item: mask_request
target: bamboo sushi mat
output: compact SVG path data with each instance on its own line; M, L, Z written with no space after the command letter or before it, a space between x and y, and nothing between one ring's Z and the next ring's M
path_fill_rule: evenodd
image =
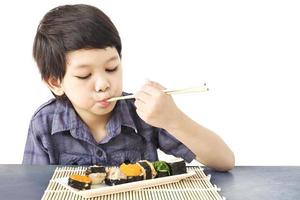
M199 167L188 167L187 170L192 170L196 172L196 175L190 177L174 183L163 185L155 186L138 190L131 191L113 194L90 198L85 198L68 190L53 180L57 178L67 177L73 174L84 174L86 167L76 167L57 167L49 183L47 188L44 193L42 200L69 200L73 199L78 200L123 200L127 199L138 200L174 200L178 199L191 200L224 200L226 197L221 197L219 193L220 189L216 185L212 185L210 181L210 175L207 176L203 171L203 168Z

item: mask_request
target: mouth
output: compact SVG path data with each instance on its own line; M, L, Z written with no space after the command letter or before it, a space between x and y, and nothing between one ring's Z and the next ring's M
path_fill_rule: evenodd
M96 100L97 104L98 104L103 108L107 108L110 104L110 102L106 101L110 98L104 98L104 99L97 101Z
M106 101L110 98L105 98L103 99L96 102L108 102Z

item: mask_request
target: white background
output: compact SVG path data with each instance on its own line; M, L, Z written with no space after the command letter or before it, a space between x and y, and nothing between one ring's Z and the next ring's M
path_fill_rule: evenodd
M237 165L300 165L299 125L300 117L299 72L300 56L300 7L298 1L269 1L263 0L241 1L143 1L102 1L98 0L90 1L43 1L39 0L15 1L11 0L1 4L0 21L0 46L1 66L0 89L1 95L0 112L0 163L21 163L29 121L36 108L53 96L42 82L31 54L33 40L38 23L47 11L58 5L80 3L91 4L100 8L110 17L119 30L123 44L124 90L130 92L137 91L147 78L159 82L168 88L186 87L200 85L206 82L211 90L207 93L174 96L178 106L199 123L218 133L235 152Z

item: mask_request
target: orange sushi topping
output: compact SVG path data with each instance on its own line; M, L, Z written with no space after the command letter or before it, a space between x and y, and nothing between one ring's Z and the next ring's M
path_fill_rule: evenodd
M142 173L141 167L139 165L135 164L127 164L123 163L122 165L121 163L120 170L127 176L140 176Z
M75 180L81 182L87 183L91 183L91 178L90 177L76 174L73 175L72 176L71 174L70 179Z

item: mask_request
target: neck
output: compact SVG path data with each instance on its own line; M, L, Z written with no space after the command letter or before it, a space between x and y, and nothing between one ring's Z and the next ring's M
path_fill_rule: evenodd
M96 115L90 115L82 116L82 119L87 125L90 129L93 129L97 127L98 128L105 128L106 125L109 120L110 116L111 118L111 113L107 113L109 114L101 115L102 116Z
M89 128L92 135L96 142L100 142L106 135L107 134L106 129L106 125L108 122L112 114L111 112L107 114L99 116L100 115L96 115L89 113L81 113L77 111L79 115L84 122L88 127Z

